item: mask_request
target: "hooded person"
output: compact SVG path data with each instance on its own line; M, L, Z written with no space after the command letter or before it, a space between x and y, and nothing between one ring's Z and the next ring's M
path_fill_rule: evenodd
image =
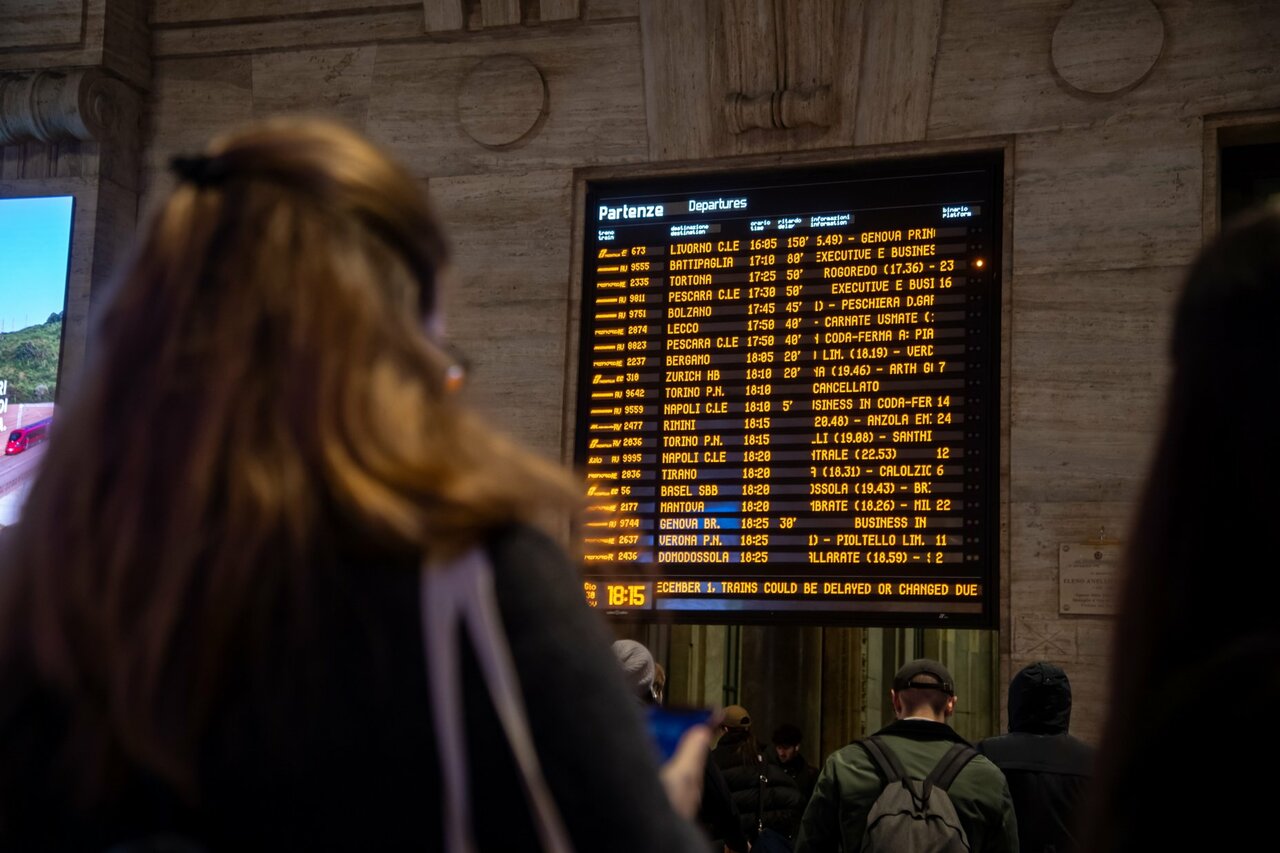
M1008 781L1017 819L1020 850L1024 853L1063 853L1077 848L1077 813L1093 770L1094 747L1068 734L1072 702L1070 682L1064 670L1049 662L1035 662L1023 668L1011 680L1008 695L1009 734L983 739L976 747L1003 771Z

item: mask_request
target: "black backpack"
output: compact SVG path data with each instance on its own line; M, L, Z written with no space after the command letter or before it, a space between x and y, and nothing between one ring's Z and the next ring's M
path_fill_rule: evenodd
M968 853L970 844L947 790L962 769L978 753L966 744L956 744L946 753L923 781L911 780L898 758L880 736L872 736L859 742L871 757L887 781L868 814L861 850L867 853L878 851L897 853Z

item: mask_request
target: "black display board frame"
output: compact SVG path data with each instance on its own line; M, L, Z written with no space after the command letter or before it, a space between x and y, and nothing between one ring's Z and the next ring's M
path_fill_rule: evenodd
M998 623L1003 560L1007 558L1007 503L1003 492L1007 454L1007 389L1001 381L1007 332L1004 272L1008 262L1006 198L1009 183L1007 143L947 151L874 152L855 157L812 155L789 158L754 158L699 164L678 164L617 170L582 170L578 176L579 190L575 237L577 276L573 290L582 297L577 339L577 385L569 384L569 397L577 400L567 413L575 461L581 468L589 456L589 382L593 369L593 280L603 244L597 238L599 204L646 196L652 199L732 198L739 189L772 185L827 184L836 180L900 182L923 174L941 176L961 172L981 171L984 190L981 218L987 231L983 253L988 262L985 279L983 346L988 348L981 372L983 387L981 450L984 456L979 518L981 594L964 613L946 605L931 607L929 601L882 601L846 609L789 605L759 609L651 609L613 606L597 597L596 605L612 617L643 622L828 625L994 628ZM654 581L668 577L653 563L626 574L626 578ZM609 578L589 562L585 567L588 586ZM591 532L579 527L574 535L584 539ZM799 577L805 572L788 570L787 577ZM806 215L823 211L796 209ZM677 576L689 577L688 568Z

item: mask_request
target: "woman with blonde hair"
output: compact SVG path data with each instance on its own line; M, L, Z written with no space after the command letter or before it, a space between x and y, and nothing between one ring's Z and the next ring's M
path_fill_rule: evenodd
M210 849L539 849L616 850L701 849L699 837L667 804L639 717L617 671L602 624L582 602L580 584L562 552L531 524L549 506L567 506L574 489L560 472L499 438L450 393L459 369L438 338L438 280L448 258L444 236L411 177L362 137L330 122L281 119L228 135L200 155L173 161L178 180L110 294L98 302L86 373L60 410L57 431L18 525L6 531L0 569L0 848L98 850L132 838L176 834ZM502 687L513 663L519 689Z

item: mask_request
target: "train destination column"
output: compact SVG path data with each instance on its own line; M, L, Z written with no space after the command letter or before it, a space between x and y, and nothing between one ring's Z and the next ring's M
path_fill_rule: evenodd
M721 307L734 288L729 282L740 277L736 274L738 241L699 239L668 244L666 318L663 355L665 394L663 404L661 471L657 542L660 563L721 564L736 561L736 539L729 531L737 523L729 514L736 509L731 497L721 492L727 457L724 429L730 412L726 378L721 371L719 353L735 336L737 321Z

